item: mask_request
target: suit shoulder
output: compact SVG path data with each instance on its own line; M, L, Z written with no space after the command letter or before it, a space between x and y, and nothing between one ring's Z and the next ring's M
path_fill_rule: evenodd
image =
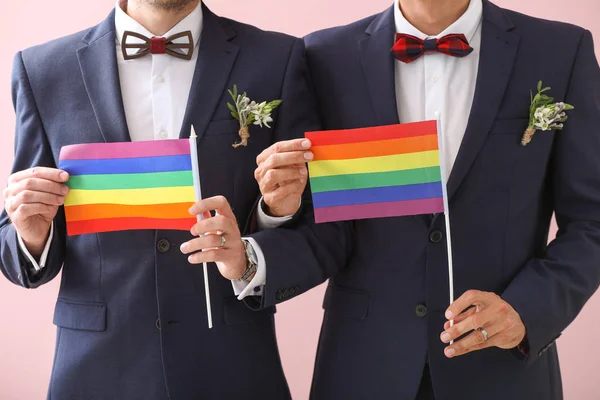
M314 32L306 36L304 39L307 49L316 49L324 47L337 46L346 43L356 43L357 38L362 37L365 31L373 21L380 14L376 14L349 24L325 29Z
M551 20L536 17L510 10L505 10L508 14L515 25L517 30L521 33L528 34L532 34L538 37L545 37L547 40L551 40L556 37L566 38L574 40L578 40L586 32L585 28L573 24Z
M64 82L65 79L71 79L79 69L79 64L76 51L85 45L84 38L92 28L66 36L48 42L25 49L20 52L20 58L30 83L34 89L38 85L45 85Z
M92 28L89 28L73 34L55 39L42 44L36 45L25 49L21 51L23 59L27 61L28 64L33 63L37 64L42 63L42 65L49 60L62 57L66 54L72 53L84 45L83 39Z
M243 41L262 43L263 46L268 47L272 47L289 48L293 47L295 43L300 40L296 37L283 33L263 30L255 26L230 19L221 16L222 23L228 24L236 33L236 38L240 38Z

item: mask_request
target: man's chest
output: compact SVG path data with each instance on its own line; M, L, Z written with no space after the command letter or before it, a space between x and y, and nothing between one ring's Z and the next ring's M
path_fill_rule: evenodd
M119 60L118 67L123 106L126 118L130 136L133 141L175 139L179 137L186 111L193 79L196 60L180 60L167 55L153 55L149 57L128 61Z
M442 153L442 161L445 165L446 179L451 171L467 128L475 92L479 60L479 53L476 49L472 54L464 58L457 58L438 53L426 54L412 63L405 63L395 60L395 92L399 121L403 123L439 119L443 146Z
M487 188L489 193L497 195L499 190L509 190L515 181L515 170L535 171L535 180L543 181L551 152L554 132L549 132L536 138L536 142L526 147L520 146L520 140L527 126L529 107L529 92L541 77L552 75L550 66L542 63L534 65L518 57L493 58L488 48L486 55L467 63L457 63L453 69L426 64L419 70L402 68L397 71L394 64L389 65L381 63L378 69L369 67L370 59L361 58L356 53L337 55L340 61L325 57L316 57L311 66L325 129L349 129L362 127L388 125L436 118L436 112L440 112L442 123L441 133L444 139L447 173L456 175L451 186L455 189L467 178L478 187ZM557 99L564 99L566 82L561 75L553 81L553 92ZM360 60L363 65L348 66L348 59ZM336 75L331 71L340 70L343 63L347 66L344 73Z

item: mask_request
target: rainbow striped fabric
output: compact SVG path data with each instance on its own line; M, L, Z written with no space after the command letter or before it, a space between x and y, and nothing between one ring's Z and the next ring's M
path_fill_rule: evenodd
M314 160L309 163L309 172L316 223L338 221L435 213L444 212L437 128L436 120L414 123L371 128L336 131L310 132L305 135L313 144Z
M60 150L59 168L68 172L70 176L68 184L70 191L65 200L65 207L68 236L101 232L148 229L189 230L197 220L187 212L195 201L189 140L184 139L156 141L67 145Z

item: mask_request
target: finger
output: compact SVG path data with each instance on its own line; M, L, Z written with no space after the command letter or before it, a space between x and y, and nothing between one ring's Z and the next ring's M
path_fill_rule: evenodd
M28 178L34 178L43 179L59 183L67 182L69 178L69 174L65 171L54 168L40 167L37 167L17 172L13 174L9 177L9 184L12 184Z
M16 221L24 220L31 217L35 215L40 215L49 220L53 219L57 211L57 207L44 204L40 203L30 203L28 204L22 204L12 213L11 218Z
M307 175L307 170L305 166L298 168L273 169L268 171L260 183L260 189L263 194L276 190L280 185L284 185L292 181L305 179Z
M5 194L6 197L10 196L14 196L23 191L26 190L49 193L61 196L68 195L69 189L66 185L52 181L38 178L26 178L7 187Z
M258 174L261 179L269 170L273 169L289 167L300 167L305 165L305 163L311 161L314 157L313 152L291 152L287 153L278 153L272 155L258 167Z
M231 219L236 220L236 218L227 200L224 196L217 196L205 199L198 202L193 206L189 210L190 214L195 215L210 213L210 211L214 210L223 215Z
M455 321L454 325L445 330L440 336L442 342L449 343L454 340L456 340L469 332L478 328L486 328L492 325L497 318L497 313L492 309L488 308L480 312L475 312L470 316L458 323ZM488 331L489 335L493 333Z
M472 307L460 314L453 320L454 324L457 324L469 317L476 312L476 308ZM451 327L451 323L450 321L446 321L444 325L444 330L446 330Z
M218 262L226 260L227 256L226 253L230 250L224 249L211 249L213 250L208 250L200 252L195 253L188 256L188 262L192 264L199 264L211 262Z
M205 212L198 215L202 216L201 217L200 219L202 220L203 219L211 218L212 216L210 212ZM197 216L197 215L192 213L192 209L190 208L191 209L187 212L190 212L191 215Z
M302 139L296 139L285 141L278 142L263 151L257 158L257 165L261 164L268 158L273 154L278 153L290 152L295 151L302 151L310 149L311 145L312 145L309 139L300 138Z
M445 348L443 353L449 358L457 357L474 351L496 346L498 339L489 336L487 341L484 336L480 331L476 330L464 338L459 341L454 342L454 344Z
M194 239L182 244L180 249L183 254L190 254L195 252L204 250L209 249L217 249L221 247L222 242L221 235L213 234L207 234L207 235Z
M306 163L302 162L304 163L295 164L281 167L277 168L268 168L267 164L263 164L256 169L254 173L255 180L260 184L265 178L265 177L269 171L274 170L296 169L303 172L308 170L306 168Z
M466 309L471 306L484 306L488 297L489 293L475 290L469 290L452 303L447 310L445 314L446 319L452 320Z
M216 216L209 218L204 219L198 222L192 227L191 231L192 235L196 236L200 236L208 234L216 231L221 232L225 235L230 234L234 234L234 227L235 221L230 219L224 215L218 214Z
M23 204L34 203L40 203L52 206L60 206L64 204L64 197L48 193L25 190L21 192L17 195L11 198L10 205L11 209L9 210L14 212L17 208Z
M268 193L264 194L264 200L267 205L271 207L272 206L279 203L283 200L289 196L294 194L301 195L303 192L307 182L305 178L304 180L298 180L280 187L273 191Z

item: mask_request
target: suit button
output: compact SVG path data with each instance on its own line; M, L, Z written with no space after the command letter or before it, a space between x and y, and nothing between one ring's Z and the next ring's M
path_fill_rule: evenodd
M415 310L416 315L421 318L425 317L427 314L427 307L421 304L417 306Z
M434 230L430 233L429 238L430 242L434 243L438 243L442 241L443 237L443 233L439 230L435 229L437 230Z
M160 319L157 319L156 322L156 328L160 330L161 328L161 326Z
M157 246L158 251L162 253L165 253L169 251L171 246L168 240L164 239L162 239L158 241Z

